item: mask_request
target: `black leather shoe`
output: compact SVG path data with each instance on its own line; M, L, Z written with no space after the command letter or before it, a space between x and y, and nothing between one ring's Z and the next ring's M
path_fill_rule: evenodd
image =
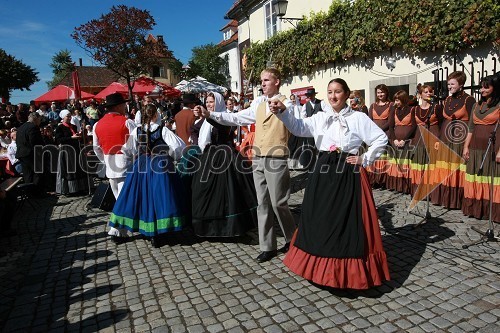
M265 251L260 254L256 259L258 262L262 263L270 260L276 256L277 254L277 250L274 250L270 251Z
M290 242L287 242L279 251L282 253L287 253L289 249L290 245Z
M150 242L151 240L151 245L155 248L160 248L160 242L157 236L152 236Z
M111 236L111 240L116 244L118 245L126 242L126 239L123 237L115 236Z

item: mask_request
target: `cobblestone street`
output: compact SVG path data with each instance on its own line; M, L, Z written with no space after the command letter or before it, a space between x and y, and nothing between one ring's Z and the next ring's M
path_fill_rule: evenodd
M323 289L291 273L282 263L283 254L264 264L257 264L254 259L259 253L256 229L243 238L229 240L196 238L187 230L165 237L162 248L154 249L148 240L135 236L125 244L115 245L106 235L107 212L86 208L92 197L56 197L32 200L35 210L27 203L16 215L13 224L19 235L0 239L0 328L5 332L79 332L281 332L500 332L500 243L488 243L463 249L463 245L480 238L470 227L487 228L487 222L463 217L461 211L448 211L437 206L431 206L432 220L416 228L412 227L422 219L406 211L411 197L384 190L373 190L379 212L384 245L387 253L392 280L377 288L365 291ZM291 206L298 219L307 174L293 172ZM419 203L420 213L425 212L424 205Z

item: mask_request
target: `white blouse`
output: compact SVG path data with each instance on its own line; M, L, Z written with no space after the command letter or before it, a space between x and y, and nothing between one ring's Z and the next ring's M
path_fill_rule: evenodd
M185 148L185 144L183 140L166 127L163 127L162 132L162 138L169 147L168 153L174 160L178 160L181 158L183 149ZM123 152L128 155L134 155L138 153L138 136L137 132L140 127L136 127L132 132L126 143L122 149ZM159 126L157 123L150 123L151 131L155 131Z
M340 113L344 115L340 119L336 119L336 112L328 105L324 108L324 112L320 112L308 118L302 119L295 118L293 114L287 110L277 116L294 135L301 137L314 137L317 149L321 151L330 151L332 146L339 147L343 152L347 152L351 154L358 154L360 148L363 142L369 146L368 150L362 154L362 165L366 167L374 162L384 151L388 141L386 134L364 113L353 111L347 104Z

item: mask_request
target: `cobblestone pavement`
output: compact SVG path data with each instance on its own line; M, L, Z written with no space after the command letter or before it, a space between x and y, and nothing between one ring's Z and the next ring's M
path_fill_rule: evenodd
M5 332L38 332L57 331L78 332L316 332L499 332L500 302L499 243L489 243L462 249L462 245L478 239L478 234L470 229L472 225L485 229L488 223L463 217L459 211L449 211L431 205L431 214L436 218L416 228L411 227L421 219L407 212L410 197L387 191L373 190L381 221L384 245L388 256L392 280L380 287L365 291L330 290L320 288L291 273L282 263L283 255L263 264L257 264L254 259L258 253L257 237L255 231L245 237L231 241L198 239L188 230L166 237L163 247L155 249L143 238L135 237L128 242L117 246L108 239L105 231L108 212L86 209L91 197L63 197L33 200L34 209L27 204L14 218L18 236L0 238L0 328ZM295 213L299 214L306 174L293 173L293 193L290 204Z

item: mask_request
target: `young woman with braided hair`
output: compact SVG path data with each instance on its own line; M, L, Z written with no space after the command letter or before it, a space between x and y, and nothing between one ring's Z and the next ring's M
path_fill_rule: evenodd
M136 156L136 160L133 166L133 170L129 171L121 192L117 200L110 218L110 226L118 229L123 228L133 232L138 232L150 238L154 247L159 247L158 236L164 233L181 230L184 224L184 218L185 210L183 200L183 189L179 176L175 171L174 160L181 157L182 150L185 146L184 142L169 129L156 123L157 117L157 111L154 105L150 104L145 107L142 117L140 127L135 128L122 151L127 154Z

